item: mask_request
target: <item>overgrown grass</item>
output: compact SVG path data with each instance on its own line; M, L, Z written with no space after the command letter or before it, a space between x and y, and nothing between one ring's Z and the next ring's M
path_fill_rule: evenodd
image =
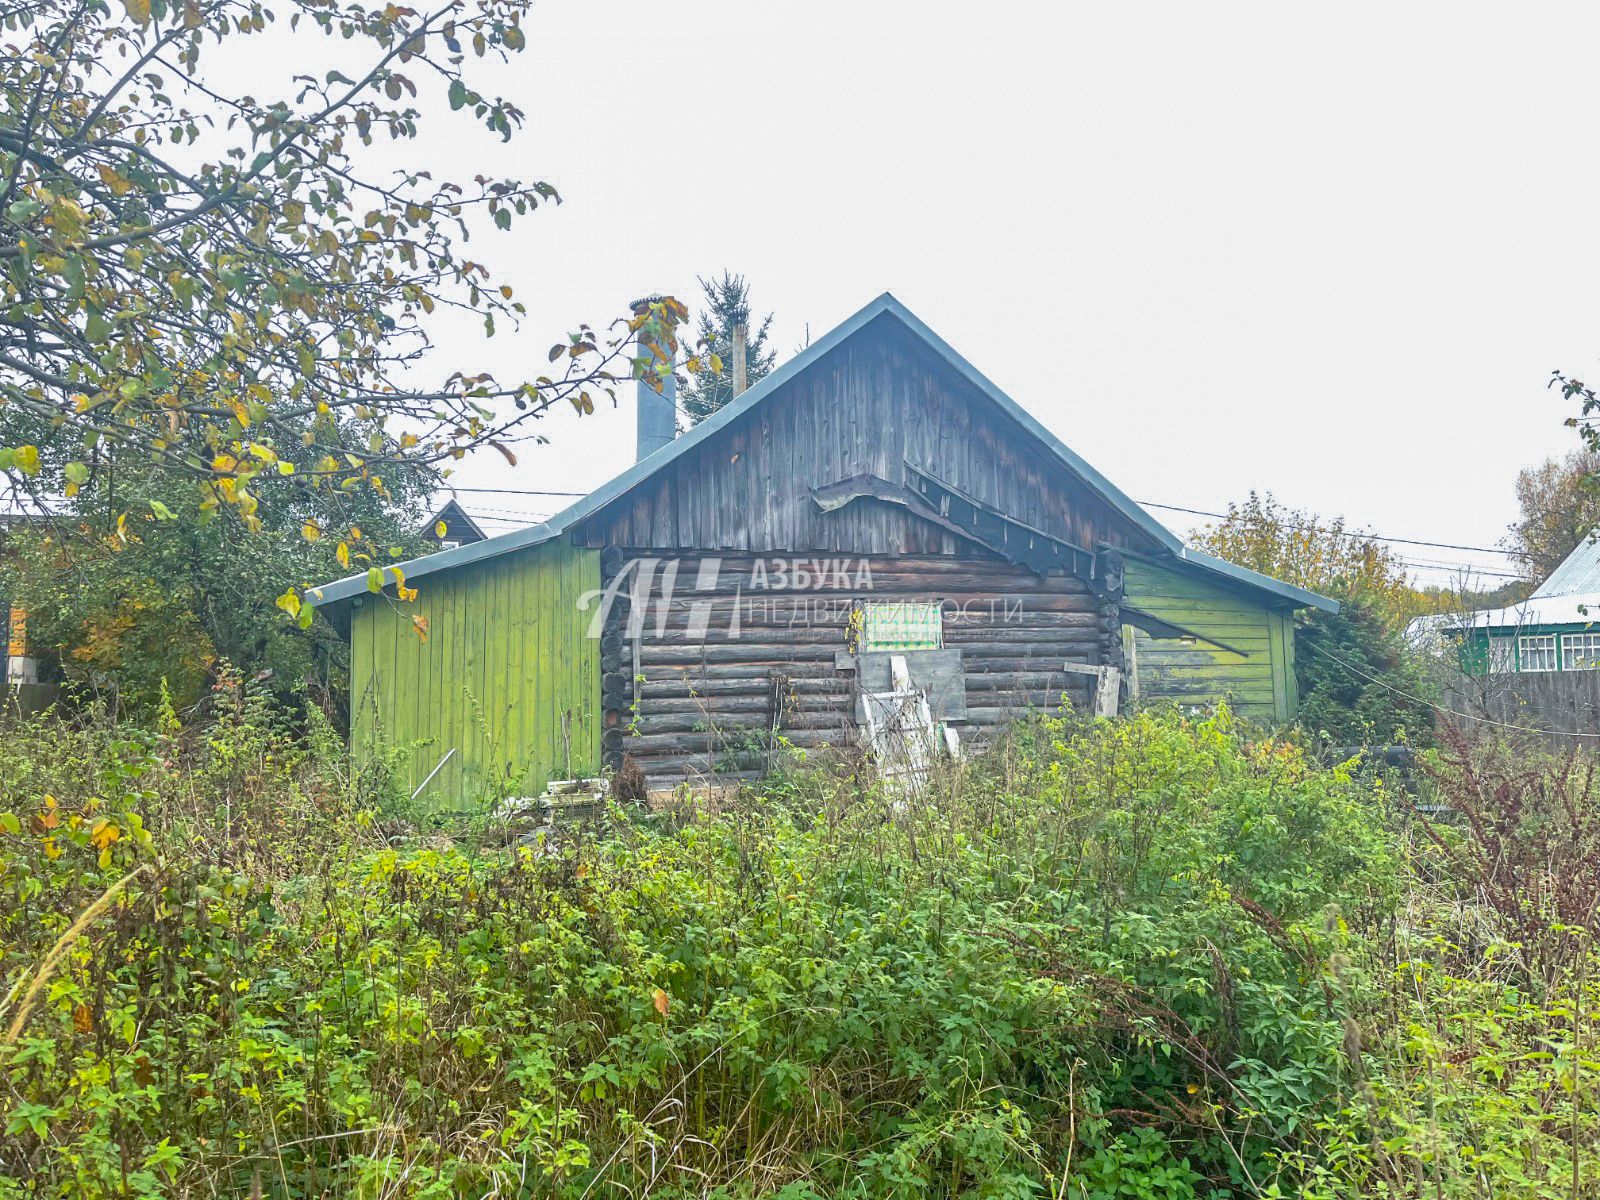
M204 736L117 738L100 729L21 728L0 744L0 965L7 1026L37 966L84 910L133 869L146 868L69 948L0 1066L4 1080L0 1196L1052 1196L1594 1196L1593 955L1576 925L1553 934L1568 951L1526 970L1527 921L1512 929L1462 863L1462 830L1419 836L1403 801L1344 768L1319 769L1291 743L1255 737L1223 712L1203 721L1155 713L1116 723L1042 720L909 803L817 770L745 796L719 814L615 815L602 829L510 846L381 836L384 789L345 768L331 738L309 748L274 731L270 713L229 696Z

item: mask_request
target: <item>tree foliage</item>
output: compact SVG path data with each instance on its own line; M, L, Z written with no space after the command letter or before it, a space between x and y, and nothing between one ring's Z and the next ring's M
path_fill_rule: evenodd
M330 627L284 620L296 597L283 591L283 579L325 579L343 571L337 545L382 546L381 559L422 548L413 531L415 506L398 505L367 490L348 498L351 529L343 541L305 538L306 507L294 491L267 492L258 511L261 530L246 535L234 521L201 521L196 496L173 498L172 509L156 498L161 481L145 462L104 471L74 499L71 511L21 524L9 532L0 559L0 595L27 611L29 641L45 655L73 696L101 699L119 713L147 719L164 696L182 709L197 701L227 663L266 680L281 697L311 686L321 698L342 690L346 647Z
M1402 739L1430 741L1433 722L1429 702L1433 687L1420 663L1415 662L1401 636L1406 621L1443 599L1425 597L1412 587L1397 556L1370 534L1350 529L1342 516L1331 519L1284 507L1271 496L1252 492L1243 504L1229 504L1225 520L1195 535L1198 546L1227 560L1341 601L1339 614L1303 609L1297 616L1296 676L1301 698L1301 724L1338 745L1389 743Z
M1591 535L1600 523L1600 490L1595 481L1600 472L1600 450L1576 449L1562 458L1550 457L1538 465L1520 470L1515 484L1519 511L1518 519L1510 526L1506 543L1529 581L1536 584L1548 577L1583 539Z
M747 384L752 385L767 375L775 364L776 352L767 349L767 340L773 316L770 312L755 326L751 325L750 289L744 276L725 271L720 278L698 279L703 295L703 306L697 318L697 345L705 347L718 357L715 366L691 375L682 396L682 407L692 423L697 423L723 407L733 398L733 345L735 328L742 324L747 328L746 370Z
M75 495L114 457L144 459L165 485L156 499L171 508L177 485L187 483L203 516L227 511L255 530L268 492L294 489L320 509L317 531L344 532L350 495L365 490L383 495L408 469L434 470L483 445L506 454L554 404L587 411L620 374L646 370L627 355L634 340L674 342L682 309L670 298L624 320L610 336L584 324L552 347L547 374L503 380L430 345L430 313L475 313L490 336L524 315L511 287L466 248L468 237L512 222L559 198L548 183L485 172L454 181L406 160L433 109L510 139L525 117L512 100L479 90L477 64L523 51L528 0L448 0L431 7L293 0L271 9L256 0L24 0L3 13L6 65L0 89L0 473L32 497ZM282 70L259 94L246 94L236 79L241 65ZM323 53L333 69L306 70Z
M1389 548L1369 533L1350 528L1343 517L1326 518L1282 505L1269 493L1263 495L1252 491L1244 502L1228 504L1225 519L1195 535L1196 544L1219 557L1312 591L1335 597L1360 596L1380 612L1404 612L1413 595L1403 565Z

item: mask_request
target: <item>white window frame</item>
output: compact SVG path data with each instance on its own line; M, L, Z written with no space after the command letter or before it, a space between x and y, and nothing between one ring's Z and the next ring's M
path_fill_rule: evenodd
M1518 635L1517 642L1518 670L1522 672L1532 672L1555 671L1559 669L1557 636L1553 634L1541 634L1537 635ZM1537 655L1541 662L1547 652L1549 665L1530 666L1530 658Z
M1487 668L1491 674L1512 673L1516 672L1516 638L1507 636L1499 637L1488 635Z
M1591 670L1600 669L1600 632L1582 632L1561 634L1561 661L1563 670Z

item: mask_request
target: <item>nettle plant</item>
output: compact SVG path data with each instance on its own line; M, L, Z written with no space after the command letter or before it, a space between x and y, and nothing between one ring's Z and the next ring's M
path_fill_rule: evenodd
M477 314L490 337L525 314L511 287L465 250L470 233L491 225L500 230L560 197L548 182L480 173L450 181L404 156L427 154L417 139L450 110L509 140L525 116L512 100L480 91L479 68L524 50L529 0L453 0L430 7L292 0L271 8L250 0L26 0L0 13L6 67L0 85L0 469L15 496L56 503L98 483L113 461L145 463L167 486L125 513L118 534L134 537L138 521L178 520L197 495L201 520L224 514L259 530L267 496L289 492L305 538L337 537L340 563L369 570L374 589L396 580L352 518L351 498L437 482L438 472L476 447L493 447L511 460L538 417L560 404L588 414L619 378L666 370L647 349L674 349L683 306L664 297L601 330L582 324L551 348L545 374L508 380L438 356L427 323L440 310ZM277 65L282 74L251 96L237 81ZM301 74L320 52L306 37L320 33L331 69ZM292 589L281 606L309 624Z

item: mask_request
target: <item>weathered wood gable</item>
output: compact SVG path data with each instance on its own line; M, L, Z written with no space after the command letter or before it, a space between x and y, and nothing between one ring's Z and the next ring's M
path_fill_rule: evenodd
M812 492L852 478L871 477L908 487L923 473L1012 518L1093 553L1101 544L1154 551L1150 537L1072 476L1058 459L888 317L857 334L764 402L591 517L575 533L580 544L631 548L970 556L973 543L896 505L868 500L824 512Z

